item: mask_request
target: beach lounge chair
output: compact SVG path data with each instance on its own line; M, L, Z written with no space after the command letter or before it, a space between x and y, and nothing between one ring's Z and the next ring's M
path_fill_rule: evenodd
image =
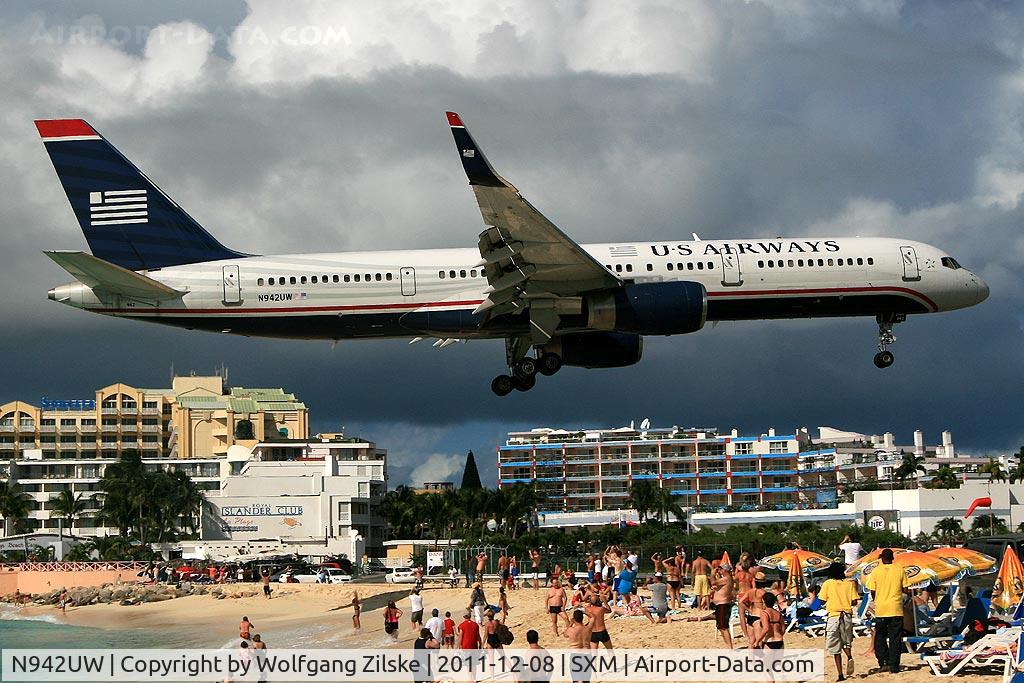
M904 644L909 652L919 652L924 648L948 646L954 643L962 641L967 631L975 621L987 622L988 610L984 600L972 596L964 608L951 615L948 615L934 625L933 629L904 638Z
M949 649L937 654L923 657L936 676L952 676L970 667L991 666L1002 666L1003 681L1008 680L1017 662L1019 643L1021 636L1021 627L1010 627L993 634L988 634L969 646Z

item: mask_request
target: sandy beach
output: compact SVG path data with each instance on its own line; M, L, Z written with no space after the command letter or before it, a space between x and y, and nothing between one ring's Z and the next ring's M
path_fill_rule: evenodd
M95 605L70 609L62 616L59 609L48 607L25 608L26 614L48 614L74 625L122 629L194 628L197 635L196 647L219 647L233 644L237 639L237 625L243 615L248 616L270 648L309 647L410 647L416 636L408 621L410 585L376 584L346 585L312 585L292 584L276 586L273 599L265 600L254 583L226 586L228 594L243 596L218 599L208 596L195 596L135 606ZM670 624L651 624L642 617L609 618L608 627L614 646L640 648L713 648L723 646L711 622L685 622L685 616L700 613L693 609L677 616ZM552 637L542 589L528 588L507 592L510 609L506 622L516 637L514 647L525 647L525 631L533 627L540 632L542 646L563 647L565 643ZM868 676L866 672L875 665L873 656L865 653L870 639L860 637L853 642L857 669L853 677L920 683L936 679L917 655L903 654L904 670L898 674L881 673ZM468 589L427 586L423 592L427 618L432 608L450 612L458 623L470 597ZM384 632L382 612L390 598L405 612L397 641ZM824 648L823 639L792 632L786 636L787 648ZM355 590L363 603L362 628L358 633L352 628L350 601ZM484 584L489 601L496 602L497 584ZM966 674L964 679L997 680L994 675ZM826 662L827 681L836 680L831 662ZM736 644L739 648L745 644L741 637Z

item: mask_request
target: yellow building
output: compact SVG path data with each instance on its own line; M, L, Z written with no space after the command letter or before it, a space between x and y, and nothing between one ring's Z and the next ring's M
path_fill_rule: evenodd
M228 447L235 444L251 447L259 442L283 438L308 438L308 413L305 405L280 388L225 388L222 376L175 377L170 389L145 389L119 383L96 390L95 398L57 401L44 399L39 407L23 401L13 401L0 406L0 460L20 458L25 451L31 451L44 459L70 459L117 458L124 452L136 451L146 458L206 458L226 455Z

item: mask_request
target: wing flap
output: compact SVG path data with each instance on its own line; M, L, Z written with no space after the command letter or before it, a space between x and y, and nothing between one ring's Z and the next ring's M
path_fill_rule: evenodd
M164 300L180 298L185 293L177 290L144 275L111 263L90 254L78 251L46 251L45 254L75 278L95 291L108 292L147 299Z

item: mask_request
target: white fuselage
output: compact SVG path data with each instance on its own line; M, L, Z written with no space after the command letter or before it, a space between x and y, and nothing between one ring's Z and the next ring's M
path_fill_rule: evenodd
M526 322L512 318L481 328L472 312L486 297L487 279L476 265L481 259L476 249L467 248L268 256L258 256L169 267L145 273L149 277L184 293L179 299L156 301L98 293L77 282L51 289L50 298L97 313L143 319L183 327L257 336L329 339L426 335L455 338L504 337ZM707 320L731 320L939 312L973 306L988 297L988 287L977 275L961 267L942 250L920 242L886 238L808 238L804 237L582 245L587 252L622 280L639 283L686 280L700 283L707 289Z

